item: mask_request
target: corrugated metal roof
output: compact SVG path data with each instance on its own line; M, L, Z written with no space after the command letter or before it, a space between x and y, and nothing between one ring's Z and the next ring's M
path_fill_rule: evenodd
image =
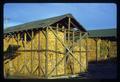
M67 17L69 17L75 19L71 14L67 14L59 16L46 19L42 20L33 21L33 22L26 23L19 25L7 28L4 30L4 33L8 33L18 31L27 30L37 28L44 28L57 22ZM75 20L80 26L80 28L86 31L79 23Z
M89 30L88 29L89 37L117 37L117 32L116 28L112 28L110 29L105 29L93 30Z

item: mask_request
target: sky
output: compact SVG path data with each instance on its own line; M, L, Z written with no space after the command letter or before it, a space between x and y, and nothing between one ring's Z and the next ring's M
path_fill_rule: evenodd
M9 27L25 23L37 20L40 20L48 18L65 14L70 13L75 17L75 18L85 29L90 30L97 29L101 29L116 28L117 26L117 9L116 4L112 3L8 3L4 5L4 29L8 27Z

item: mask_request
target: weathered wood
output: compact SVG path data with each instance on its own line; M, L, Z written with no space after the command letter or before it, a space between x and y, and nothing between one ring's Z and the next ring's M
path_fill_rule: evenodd
M96 45L96 64L98 60L98 48L97 41L99 40L95 39Z
M88 36L87 38L88 34L86 37L86 66L88 70L88 41L87 43L88 39Z
M71 24L75 27L78 28L78 26L76 26L71 20Z
M66 48L64 48L64 54L65 52L64 56L65 54L64 65L64 75L66 75ZM66 44L66 29L64 29L64 44Z
M75 38L74 35L75 37L74 32L73 30L72 37L72 45L74 45L74 42ZM72 69L74 75L75 72L74 67L74 58L73 60L73 71ZM73 52L74 50L73 46L72 49L73 54L75 53Z
M48 26L46 29L46 48L45 57L46 55L45 64L45 78L48 78L48 70L47 72L48 68L48 50L47 52L48 48Z
M41 73L40 70L40 52L38 52L38 75L39 77ZM38 36L38 50L40 50L40 31L37 33L39 33Z
M55 36L55 51L57 52L57 45L58 46L57 42L57 38ZM59 25L57 23L56 30L56 35L58 33L58 29ZM58 53L57 53L56 54L56 65L58 60L57 58L58 56L57 57ZM57 66L56 68L56 77L57 75Z
M33 52L31 51L31 73L32 75L33 67ZM32 30L31 41L31 50L34 50L33 49L33 40L34 32Z
M80 50L79 55L79 61L81 62L81 40L79 43L79 52ZM81 38L81 33L80 31L79 38ZM80 73L81 71L81 64L80 65Z
M19 57L17 57L17 69L18 71L16 72L19 72ZM17 34L18 38L17 45L19 45L20 35L20 33Z
M24 35L24 50L26 50L26 32ZM24 54L24 66L26 66L26 51ZM24 71L25 71L25 70L24 69Z

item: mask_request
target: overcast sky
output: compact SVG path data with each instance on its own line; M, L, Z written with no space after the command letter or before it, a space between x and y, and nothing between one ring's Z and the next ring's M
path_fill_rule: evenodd
M35 20L39 20L51 17L62 15L67 13L71 13L76 19L84 28L88 30L97 29L103 29L112 28L116 28L117 16L117 11L116 4L108 3L102 4L104 3L9 3L4 5L4 28L21 24L28 22L34 21ZM6 20L6 18L9 18L9 20Z

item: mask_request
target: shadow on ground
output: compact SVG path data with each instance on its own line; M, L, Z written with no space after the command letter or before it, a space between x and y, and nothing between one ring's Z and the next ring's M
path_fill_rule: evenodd
M79 76L75 78L79 79L83 78L81 79L116 79L117 77L117 63L116 62L117 58L110 58L110 59L98 61L99 62L93 61L88 63L88 72L86 73L79 74Z

